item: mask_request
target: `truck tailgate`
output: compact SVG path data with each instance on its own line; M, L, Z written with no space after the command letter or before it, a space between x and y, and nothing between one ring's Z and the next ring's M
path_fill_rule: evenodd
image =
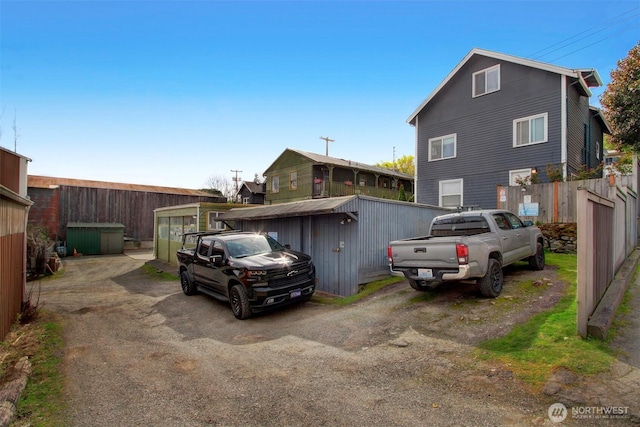
M392 256L394 268L406 268L410 267L415 268L457 268L458 264L456 252L456 248L457 238L441 237L432 237L428 238L395 241L390 244L392 252Z

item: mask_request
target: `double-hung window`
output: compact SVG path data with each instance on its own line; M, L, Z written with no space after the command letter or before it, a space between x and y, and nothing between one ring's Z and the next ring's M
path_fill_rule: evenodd
M514 120L513 123L513 146L515 147L534 144L547 142L548 138L548 113L544 113L537 115Z
M450 135L429 139L429 161L441 160L456 157L456 134L451 135Z
M495 92L500 90L500 65L496 65L477 72L473 74L472 84L473 88L473 97L476 97L490 93Z
M521 185L524 183L530 182L532 174L532 169L528 168L529 169L509 170L509 186L515 186Z
M444 207L457 207L463 205L463 179L454 179L450 180L439 181L439 206Z

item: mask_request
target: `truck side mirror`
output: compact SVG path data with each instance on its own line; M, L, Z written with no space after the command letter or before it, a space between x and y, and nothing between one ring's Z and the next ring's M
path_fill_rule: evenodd
M214 255L210 256L210 263L217 267L221 267L223 263L223 256L221 255Z
M529 220L525 220L524 222L524 226L527 227L529 227L534 225L533 221Z

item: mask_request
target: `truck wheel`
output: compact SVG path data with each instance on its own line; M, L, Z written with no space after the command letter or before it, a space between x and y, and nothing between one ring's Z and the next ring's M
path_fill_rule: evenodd
M543 246L539 241L537 244L536 254L528 258L529 265L531 269L536 270L543 270L545 265L545 255Z
M488 264L487 272L484 277L478 280L478 286L479 284L481 294L486 297L495 298L500 294L503 287L503 275L501 263L496 258L490 258Z
M230 293L230 301L231 307L235 317L240 320L244 320L250 317L252 313L247 294L244 286L240 284L236 284L231 288Z
M180 275L181 282L181 286L184 293L186 295L190 296L196 294L196 290L189 276L188 272L183 270Z
M408 279L410 286L414 289L418 291L426 291L430 289L429 287L422 285L417 281L416 280Z

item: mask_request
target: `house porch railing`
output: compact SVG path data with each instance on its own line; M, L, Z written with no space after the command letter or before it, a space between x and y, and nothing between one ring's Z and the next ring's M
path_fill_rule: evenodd
M334 197L353 195L364 195L373 197L397 200L400 194L399 190L384 188L379 188L371 186L350 185L340 182L335 182L323 181L321 182L315 182L313 188L313 198ZM413 196L413 192L405 191L405 193L407 200L411 200Z

